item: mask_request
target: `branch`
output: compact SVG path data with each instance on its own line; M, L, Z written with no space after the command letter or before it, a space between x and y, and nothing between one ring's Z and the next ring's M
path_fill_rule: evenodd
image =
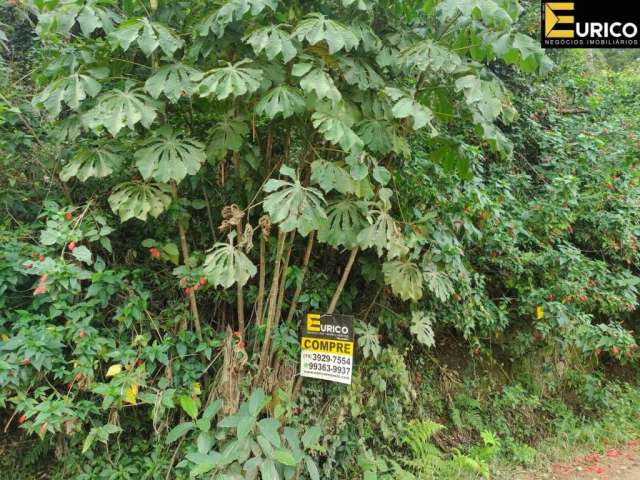
M337 303L345 286L354 262L360 247L356 247L351 250L349 258L345 267L338 285L335 291L327 312L329 314L334 313Z

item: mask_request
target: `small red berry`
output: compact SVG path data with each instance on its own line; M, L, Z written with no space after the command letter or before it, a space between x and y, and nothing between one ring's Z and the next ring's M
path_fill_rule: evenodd
M30 359L26 358L20 363L24 366L26 366L30 365L31 362Z
M206 285L207 281L208 280L204 277L200 277L199 280L199 284L202 286Z
M45 434L47 430L48 422L44 422L46 423L43 423L39 430L39 432L42 436L43 435Z
M233 334L234 337L240 337L240 332L238 331L234 331Z
M617 355L619 354L619 349L615 346L614 345L611 349L612 354Z
M19 424L23 424L26 420L27 419L26 414L25 416L24 414L19 417L18 422Z
M161 254L159 249L155 247L153 247L149 249L150 255L154 258L159 258Z
M72 241L67 245L67 249L71 252L76 248L76 243Z
M70 212L66 212L64 216L64 218L68 221L72 220L73 218L73 214Z
M147 382L149 385L153 385L155 382L155 380L153 379L148 379Z
M40 255L38 258L40 262L41 262L45 261L46 257L44 255Z
M200 289L200 285L201 284L197 283L192 287L193 291L198 291Z
M82 328L79 332L79 337L82 338L85 336L85 332Z
M185 296L189 296L190 292L190 287L189 289L188 287L184 289L184 294Z

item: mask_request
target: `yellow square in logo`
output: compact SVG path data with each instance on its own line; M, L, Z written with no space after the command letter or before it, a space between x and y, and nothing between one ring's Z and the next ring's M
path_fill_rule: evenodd
M320 315L318 314L313 314L309 313L311 314L307 314L307 331L310 332L320 332L320 326L321 324L320 319Z

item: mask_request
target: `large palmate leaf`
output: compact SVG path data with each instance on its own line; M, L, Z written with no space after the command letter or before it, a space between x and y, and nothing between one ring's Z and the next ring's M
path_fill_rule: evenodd
M256 30L244 38L245 42L251 45L256 55L260 55L263 52L269 60L273 60L277 55L281 54L284 62L287 63L296 56L297 50L292 41L290 35L279 26L271 25L273 26L264 27Z
M207 256L204 263L204 272L207 278L212 285L227 288L236 283L241 286L245 285L248 280L255 275L257 270L255 266L243 252L231 243L225 243L219 242L214 245L211 252Z
M280 174L291 179L291 181L276 179L271 179L264 185L264 191L270 193L265 198L263 204L264 209L269 213L273 222L279 224L279 228L285 232L296 230L304 237L311 231L317 229L321 221L327 217L323 207L325 202L321 192L315 188L304 187L293 169L284 165L280 169Z
M387 250L387 255L389 259L397 257L405 253L407 249L404 245L400 230L396 222L390 214L391 204L390 200L391 192L388 188L381 188L378 192L380 199L377 206L367 211L367 216L368 226L361 230L357 237L357 241L361 248L375 248L378 255L382 257L384 250Z
M311 45L315 45L321 41L325 41L328 47L329 53L333 54L341 50L351 50L358 47L359 40L354 32L344 25L338 22L328 19L323 15L319 13L312 13L299 23L291 35L295 37L300 41L305 40Z
M172 200L170 186L166 184L152 183L127 182L117 186L107 200L112 210L119 215L122 222L126 221L132 218L136 218L145 221L149 215L156 218L168 207Z
M168 57L172 57L176 50L180 49L184 45L184 41L175 35L168 28L161 24L156 22L152 22L147 18L129 19L118 26L120 27L108 34L108 37L112 43L127 51L135 41L139 47L146 56L150 56L159 47Z
M245 14L249 13L254 16L259 14L267 7L274 11L277 9L277 0L228 0L219 8L206 17L202 23L198 26L197 30L200 36L206 36L210 32L219 38L223 35L227 25L232 22L240 20Z
M318 99L329 99L335 103L339 101L342 97L333 80L329 74L320 68L312 68L312 64L303 63L294 65L292 72L293 76L301 76L300 85L303 90L308 93L314 93Z
M438 269L437 265L430 263L425 266L423 272L425 282L428 288L434 295L438 299L445 303L454 292L454 287L452 282L447 273Z
M81 147L60 172L60 178L66 182L72 177L76 177L83 182L91 177L102 178L111 175L115 169L119 167L122 161L121 152L112 146L106 145Z
M198 141L184 137L167 127L163 127L153 134L150 139L144 142L144 147L135 152L136 165L145 180L152 178L160 182L166 183L172 180L179 182L187 175L193 175L197 173L206 158L203 145Z
M370 89L377 90L385 86L385 81L375 70L370 64L358 58L352 58L344 57L340 59L340 66L343 72L344 78L348 84L356 86L362 90Z
M483 137L493 149L505 155L510 154L512 147L511 143L493 123L498 117L506 123L510 122L515 118L516 113L498 81L485 80L473 75L467 75L457 79L455 83L456 90L463 92L465 101L471 112L474 123L479 127Z
M454 73L462 64L461 58L450 50L438 44L431 40L425 40L415 44L410 47L405 49L400 52L399 62L400 66L407 70L414 69L421 72L435 72Z
M452 19L458 19L479 20L489 27L502 28L509 27L520 14L521 8L517 2L503 2L492 0L444 0L438 3L437 10L439 15L443 20L448 21Z
M306 105L304 97L300 94L298 90L289 86L282 85L273 89L263 96L256 106L256 112L267 117L273 119L280 113L283 118L287 118L296 113L303 111Z
M359 153L364 147L364 143L360 137L353 131L345 116L340 114L339 110L329 111L326 110L313 112L312 119L313 126L319 130L326 140L340 146L346 152Z
M344 199L330 204L327 209L327 218L322 221L318 233L318 241L325 242L335 247L339 247L354 248L357 244L357 237L359 233L367 224L363 213L366 209L366 204L361 201L356 201L349 199Z
M215 68L207 72L200 84L198 91L201 97L213 96L219 100L223 100L231 96L236 97L255 92L260 87L263 76L262 70L241 66L252 62L246 59L233 64L229 64L225 67Z
M78 24L82 33L85 37L89 37L95 30L101 29L108 33L114 30L116 24L123 20L115 11L105 7L103 2L90 0L82 5L78 2L74 0L62 0L57 4L55 8L47 8L38 13L38 23L35 31L41 36L46 33L57 33L65 36L69 34L76 24Z
M391 286L393 293L397 295L403 300L409 300L418 301L422 296L422 275L417 265L411 261L393 260L384 263L382 268L384 275L385 283Z
M145 90L156 100L162 92L168 98L170 102L175 103L183 96L191 96L194 92L198 81L202 79L202 73L196 69L180 63L176 63L161 67L150 77L145 81Z
M80 107L83 101L88 97L95 97L101 91L101 84L96 80L104 78L108 75L108 69L95 69L90 70L85 73L75 73L67 77L57 79L50 83L39 93L33 99L33 104L37 106L43 106L52 116L57 117L61 112L63 102L70 108L77 111Z
M145 95L142 88L135 88L130 85L123 90L113 89L101 95L97 100L97 105L84 115L84 120L90 128L96 128L101 126L107 129L115 137L125 126L133 130L138 122L148 129L156 118L156 103L149 97Z
M385 93L395 102L392 109L392 112L395 118L411 118L413 129L416 130L429 125L432 135L436 135L437 131L431 122L433 119L433 114L431 110L417 101L412 96L408 95L401 90L393 87L389 87L385 89Z
M433 314L421 311L414 311L412 314L410 331L420 343L428 347L431 347L435 346L435 337L433 329Z
M311 181L317 184L327 193L334 190L344 194L350 193L354 193L356 189L356 183L349 173L341 166L335 162L319 159L314 161L311 165L312 172L311 177Z
M369 151L376 153L385 154L395 150L395 135L393 131L393 126L390 122L382 120L367 119L357 125L357 133L364 143Z
M207 149L208 153L215 159L219 159L225 156L228 151L236 152L240 150L246 136L249 132L249 125L245 122L231 115L227 115L214 126L209 132L210 140Z

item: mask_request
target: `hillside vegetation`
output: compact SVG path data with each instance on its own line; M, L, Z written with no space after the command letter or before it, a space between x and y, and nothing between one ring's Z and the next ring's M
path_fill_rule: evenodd
M584 447L597 448L636 438L640 434L637 331L640 254L640 60L636 51L541 50L538 45L538 3L512 0L198 0L179 2L153 0L11 0L0 11L0 479L355 479L378 480L513 478L515 470L534 468ZM351 386L299 377L299 328L308 311L354 315L357 348Z

